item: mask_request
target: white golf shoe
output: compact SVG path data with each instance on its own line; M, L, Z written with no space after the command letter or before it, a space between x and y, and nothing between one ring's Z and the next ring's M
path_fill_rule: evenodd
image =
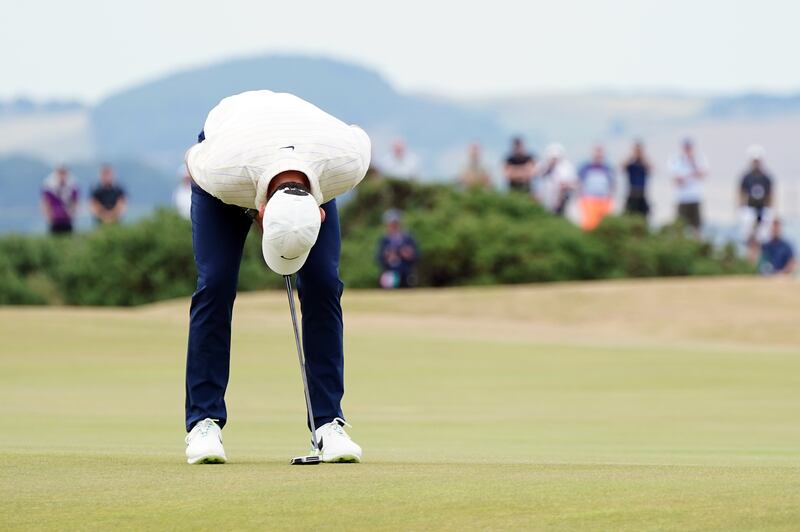
M187 462L190 464L221 464L227 461L222 442L221 429L214 419L206 418L195 425L186 437L186 450Z
M323 462L332 463L357 463L361 461L362 454L362 450L360 446L356 444L344 430L343 426L352 427L341 418L336 418L331 422L317 428L316 434L321 450L319 454Z

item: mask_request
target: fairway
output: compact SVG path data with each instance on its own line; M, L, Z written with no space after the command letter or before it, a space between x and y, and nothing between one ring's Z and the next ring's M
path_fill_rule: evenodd
M797 530L800 526L800 284L786 280L726 279L640 281L397 292L345 291L346 365L345 413L354 427L348 431L364 449L364 464L290 467L289 459L308 450L303 393L284 292L241 294L236 304L225 445L230 463L223 466L189 466L184 463L183 387L188 301L182 300L132 309L0 308L0 403L4 407L0 446L0 529L172 530L319 529L418 530L422 529Z

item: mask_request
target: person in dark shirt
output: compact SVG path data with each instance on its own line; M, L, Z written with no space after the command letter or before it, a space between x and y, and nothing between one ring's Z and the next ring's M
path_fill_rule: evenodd
M510 191L521 192L530 195L532 191L532 183L535 170L535 158L533 154L527 151L520 137L515 137L512 142L512 151L506 159L504 169L504 173Z
M791 275L795 271L796 261L792 247L782 236L781 220L776 218L772 224L771 239L761 246L761 255L758 265L759 270L762 275Z
M757 240L763 242L766 238L765 232L768 226L773 202L772 191L772 178L764 171L763 162L764 150L759 146L752 146L747 150L750 161L750 168L740 181L739 194L739 203L746 241Z
M99 183L92 191L90 205L91 211L97 224L113 224L118 223L125 211L127 205L126 196L124 189L115 183L115 174L113 169L108 163L101 166L99 177Z
M650 209L646 193L646 188L651 166L644 152L644 147L642 141L638 141L634 144L632 156L623 164L623 169L628 178L628 194L626 202L625 211L628 214L637 214L646 218L649 213Z
M379 242L377 260L382 270L379 285L383 288L408 288L415 284L413 269L418 260L418 249L415 241L410 235L402 230L401 223L401 213L395 209L391 209L385 213L383 218L386 226L386 232Z

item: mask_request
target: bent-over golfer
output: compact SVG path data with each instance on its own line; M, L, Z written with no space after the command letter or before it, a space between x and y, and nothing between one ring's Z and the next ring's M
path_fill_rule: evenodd
M191 304L186 379L186 452L188 463L223 463L227 460L222 443L221 431L228 417L224 398L229 376L232 313L243 246L254 219L263 229L262 248L266 264L275 272L284 275L297 274L309 390L321 459L326 462L359 462L363 451L345 432L341 401L343 394L343 325L340 301L343 288L338 272L340 253L340 230L335 197L354 188L363 178L370 164L370 139L362 129L347 124L294 95L263 90L247 92L223 99L209 114L197 143L186 153L186 163L193 180L191 212L193 248L198 274L197 286Z

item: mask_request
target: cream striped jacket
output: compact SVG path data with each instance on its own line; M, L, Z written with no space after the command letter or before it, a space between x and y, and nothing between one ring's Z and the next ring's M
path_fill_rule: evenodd
M346 124L310 103L292 94L261 90L246 92L225 98L209 113L204 126L205 140L191 147L186 153L186 163L192 178L203 189L223 202L248 208L258 208L265 203L268 184L276 174L289 170L302 171L309 179L312 195L320 205L354 188L363 178L370 164L371 148L370 139L360 127Z

